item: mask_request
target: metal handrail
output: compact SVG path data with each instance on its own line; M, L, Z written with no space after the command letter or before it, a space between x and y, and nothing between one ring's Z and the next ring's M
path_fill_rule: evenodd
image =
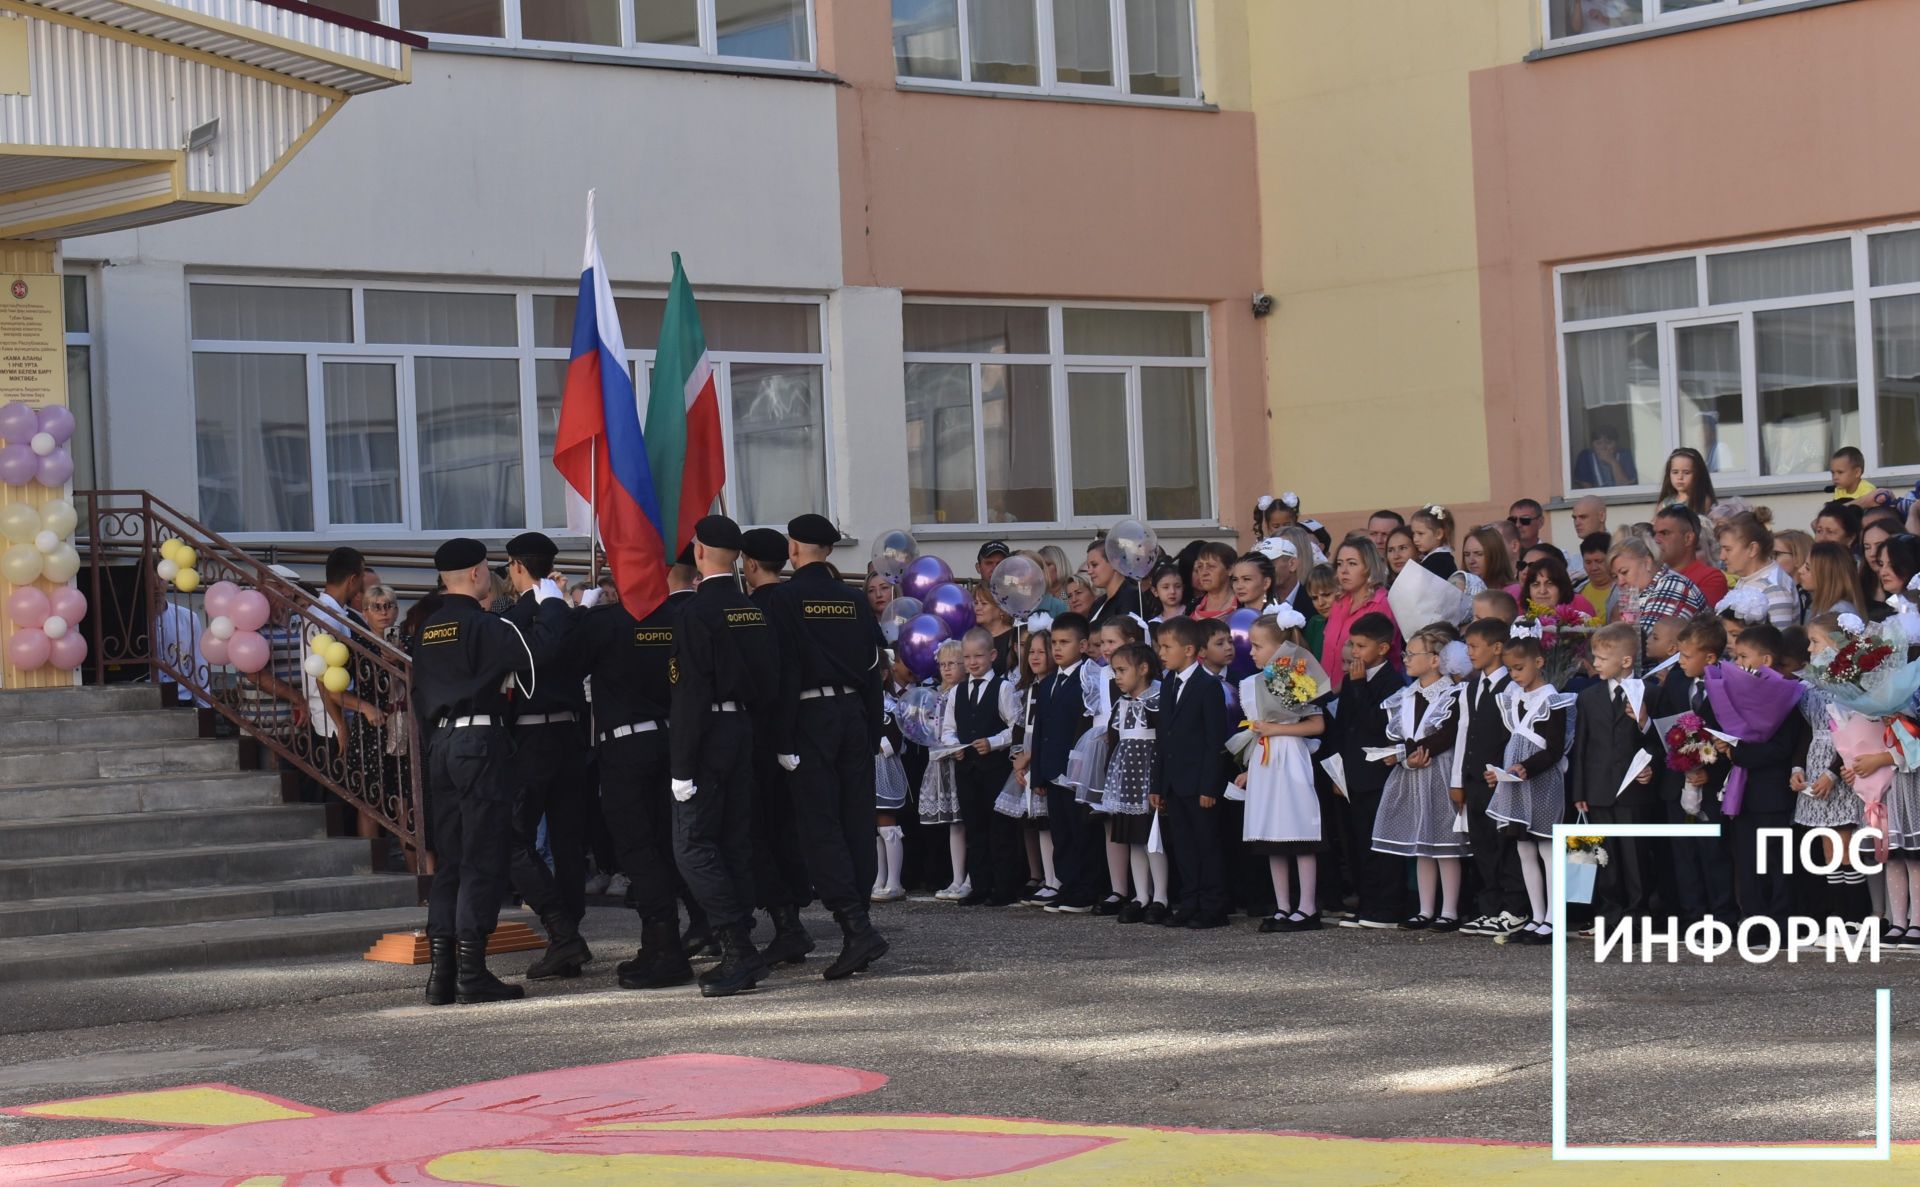
M423 743L409 706L410 660L398 647L330 608L257 558L146 490L75 491L80 518L77 543L85 557L90 605L88 628L93 682L107 683L112 669L145 666L157 681L174 684L384 829L417 855L424 871L425 818L419 756ZM206 661L199 643L207 624L202 604L205 589L222 579L266 595L272 611L261 633L273 647L268 667L252 677ZM308 631L324 630L348 646L354 703L384 715L384 721L329 701L303 669ZM156 575L163 542L179 537L198 553L199 591L183 594Z

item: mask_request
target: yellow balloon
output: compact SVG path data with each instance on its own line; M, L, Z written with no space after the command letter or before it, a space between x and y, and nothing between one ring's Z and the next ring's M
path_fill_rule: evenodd
M44 527L64 539L75 531L78 521L78 513L71 503L64 500L53 500L42 506L41 513Z
M335 641L332 635L325 632L317 632L309 639L309 651L324 656L326 651Z
M352 683L350 675L344 667L329 667L322 677L322 683L328 690L337 693L345 692Z
M43 577L57 585L61 585L74 579L81 567L81 558L72 544L63 542L53 553L45 555L43 563Z
M330 668L341 669L347 664L351 656L350 650L345 643L334 641L327 646L323 653L326 662Z
M33 507L22 503L11 503L0 509L0 533L14 543L30 543L43 526L41 513Z
M173 558L178 566L183 570L193 568L197 562L197 554L195 550L181 542L174 552Z
M0 576L13 585L27 585L41 576L45 558L30 544L18 544L0 553Z
M162 557L169 560L174 560L176 551L183 546L183 542L177 538L169 538L160 545L159 551Z
M174 580L176 589L184 593L191 593L198 589L200 582L200 578L197 570L190 568L181 568L177 573Z

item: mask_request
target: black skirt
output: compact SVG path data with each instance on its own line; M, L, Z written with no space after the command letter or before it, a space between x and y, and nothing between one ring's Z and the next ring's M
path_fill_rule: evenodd
M1119 814L1107 816L1107 840L1116 844L1143 845L1149 842L1154 816L1152 812L1137 814Z

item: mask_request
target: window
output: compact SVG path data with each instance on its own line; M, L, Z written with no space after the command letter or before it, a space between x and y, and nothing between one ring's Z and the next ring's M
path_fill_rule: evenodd
M575 299L569 292L287 282L252 284L207 280L191 284L196 419L202 518L224 532L381 534L519 531L529 526L565 528L567 487L550 464L567 369ZM699 306L716 367L727 439L729 508L746 523L785 521L794 506L826 507L826 368L819 301L711 300ZM644 389L665 302L658 297L618 298L634 378Z
M975 89L1095 97L1198 102L1193 0L893 0L893 33L897 74L902 80Z
M75 429L68 446L75 466L71 483L76 491L98 487L94 437L94 359L95 331L90 304L90 275L68 274L63 277L63 285L68 405L75 418Z
M1547 46L1607 41L1645 29L1679 28L1735 14L1797 4L1802 0L1542 0Z
M1163 522L1204 522L1213 517L1206 319L1199 311L1048 305L962 305L914 302L904 306L905 378L911 519L918 525L1065 524L1136 516Z
M367 16L448 42L496 42L526 48L588 48L647 57L709 58L742 62L811 65L815 59L811 0L356 0L324 6L355 16Z
M1664 456L1676 446L1699 449L1720 485L1808 479L1826 473L1832 452L1845 444L1861 448L1870 474L1920 469L1920 230L1890 227L1783 243L1739 246L1629 263L1570 267L1559 270L1559 332L1568 450L1567 489L1658 490Z

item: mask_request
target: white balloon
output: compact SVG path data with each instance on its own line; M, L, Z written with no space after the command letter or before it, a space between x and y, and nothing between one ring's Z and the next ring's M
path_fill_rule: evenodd
M324 675L328 668L325 658L317 654L309 654L303 663L303 669L308 676L318 678Z
M31 451L38 456L45 457L51 454L57 447L57 443L50 433L40 432L34 434L30 439L29 444Z
M179 566L171 559L162 559L156 566L156 573L161 580L169 583L173 581L179 572Z
M65 619L56 615L50 615L44 622L41 629L47 638L56 640L65 636L69 630L69 625Z
M36 549L44 555L53 553L59 548L62 542L62 537L51 530L41 530L34 538L33 542Z
M230 617L224 616L216 616L209 623L208 630L216 638L222 640L229 640L236 632L236 626Z

